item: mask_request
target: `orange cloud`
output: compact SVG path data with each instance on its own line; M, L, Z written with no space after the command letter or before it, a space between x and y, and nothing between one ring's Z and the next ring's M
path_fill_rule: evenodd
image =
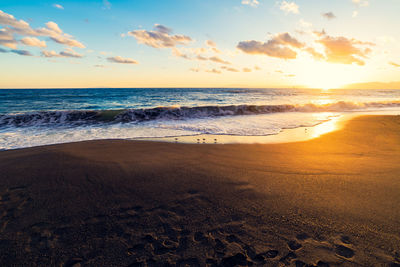
M325 50L326 57L326 61L334 63L349 64L355 63L359 65L366 65L364 60L371 51L369 47L363 49L357 46L362 46L366 45L370 46L374 44L368 42L364 42L354 39L349 39L345 37L334 37L322 34L320 35L323 37L316 41L323 45Z

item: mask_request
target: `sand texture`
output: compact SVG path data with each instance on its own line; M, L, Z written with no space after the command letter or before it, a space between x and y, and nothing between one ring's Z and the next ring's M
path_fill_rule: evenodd
M0 266L274 266L400 266L400 116L366 116L353 119L342 129L310 141L285 144L255 145L197 145L113 140L82 142L0 152Z

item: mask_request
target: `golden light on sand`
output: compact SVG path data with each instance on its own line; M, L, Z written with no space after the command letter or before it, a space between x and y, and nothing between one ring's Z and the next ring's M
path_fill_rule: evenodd
M331 120L320 124L314 127L310 128L309 129L311 137L314 138L320 137L320 136L334 131L338 129L339 128L338 123L339 117L337 117Z

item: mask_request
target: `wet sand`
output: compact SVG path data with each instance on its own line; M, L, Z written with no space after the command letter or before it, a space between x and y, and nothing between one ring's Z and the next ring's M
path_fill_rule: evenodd
M309 266L400 266L400 116L365 116L352 119L342 129L305 142L262 145L234 145L182 144L112 140L81 142L0 152L0 266L251 266Z

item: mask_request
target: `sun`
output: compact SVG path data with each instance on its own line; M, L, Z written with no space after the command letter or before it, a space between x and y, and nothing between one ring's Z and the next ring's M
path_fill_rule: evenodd
M310 82L307 85L307 87L311 88L324 90L326 91L332 89L338 89L345 85L344 84L339 82L326 80L327 79L324 79L320 81L318 80Z
M337 89L341 88L347 84L354 82L354 78L353 71L351 71L352 66L347 66L325 62L317 62L313 61L303 65L303 66L298 72L299 74L297 75L299 80L298 82L305 85L310 88L320 89L325 90L333 89Z

